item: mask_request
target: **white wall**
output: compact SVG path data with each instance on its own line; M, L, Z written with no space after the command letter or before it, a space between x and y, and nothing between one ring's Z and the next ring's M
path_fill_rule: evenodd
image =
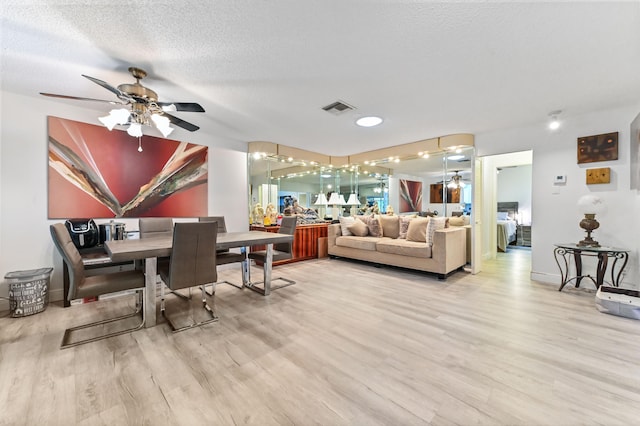
M554 243L577 242L584 237L584 231L577 226L581 218L576 202L582 195L592 193L603 197L609 208L608 214L598 217L601 228L594 232L594 238L604 245L631 249L629 262L623 282L627 287L638 288L640 274L638 268L638 250L640 246L636 224L638 215L638 194L630 189L630 124L640 110L640 104L630 107L604 111L564 119L561 128L555 132L548 130L543 122L531 127L506 130L476 135L475 140L478 155L482 156L533 149L532 185L532 278L558 285L560 278L558 269L553 256ZM619 131L619 160L586 164L577 164L577 137L606 133ZM612 179L610 184L585 185L585 169L610 166ZM567 183L561 186L553 185L553 177L558 174L567 175ZM482 231L491 232L486 220ZM492 200L482 200L488 204Z
M57 221L47 220L47 189L48 155L46 116L52 115L79 121L99 124L96 117L105 110L92 110L85 108L85 103L71 106L68 102L20 96L2 91L1 105L0 162L0 280L7 272L51 266L55 267L51 285L51 300L62 300L61 258L55 251L49 232L49 225ZM209 146L209 215L225 215L228 229L232 231L248 230L248 213L246 143L219 139L201 130L193 133L178 129L172 134L172 138ZM137 219L124 219L128 229L137 229ZM0 296L7 297L7 284L0 286ZM0 300L0 310L9 309L6 301Z
M518 202L519 220L520 224L531 225L532 169L532 165L523 165L515 167L505 167L501 169L497 175L497 202Z

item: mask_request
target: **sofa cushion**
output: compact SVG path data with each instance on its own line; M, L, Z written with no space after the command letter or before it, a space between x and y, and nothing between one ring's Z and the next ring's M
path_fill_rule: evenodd
M422 243L426 242L426 238L427 228L428 224L431 219L430 217L417 217L410 221L408 228L406 239L407 241L422 242Z
M399 233L398 238L402 239L406 239L409 224L412 219L416 217L415 215L402 215L404 216L399 216Z
M382 236L391 238L395 239L398 238L400 229L399 224L400 224L400 220L398 216L384 215L380 215L380 222L382 226Z
M426 242L429 247L433 246L434 236L435 231L438 230L443 229L447 227L449 218L445 217L432 217L429 221L427 228Z
M381 238L378 242L376 246L378 252L392 254L410 257L427 258L432 258L432 247L422 242L417 242L400 239Z
M350 236L341 236L336 238L336 245L338 246L351 248L372 251L376 251L376 244L381 238L374 237L368 236L364 237Z
M339 219L341 230L342 235L345 236L349 236L353 234L349 231L348 226L352 224L355 220L355 217L350 216L346 216L346 217L341 216Z
M354 219L353 223L347 226L347 228L350 234L359 237L363 237L368 235L368 228L366 224L362 221L359 219ZM343 234L343 236L349 236L344 234Z
M464 226L465 224L464 218L461 216L457 217L451 217L449 218L449 222L450 226Z
M367 223L369 234L370 235L374 237L382 237L384 236L383 231L383 229L380 222L380 215L372 215L368 217L368 221Z

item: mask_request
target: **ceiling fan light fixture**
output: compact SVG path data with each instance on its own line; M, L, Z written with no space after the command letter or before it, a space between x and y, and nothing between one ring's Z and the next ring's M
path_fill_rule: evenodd
M132 123L127 130L127 132L130 136L135 137L142 137L143 133L142 132L142 128L141 124L137 123Z
M151 114L151 118L154 123L159 131L166 137L175 129L170 126L170 120L165 116L158 114Z
M165 112L176 112L177 110L177 108L175 104L172 104L168 105L164 105L160 108Z
M110 131L117 125L123 125L128 123L130 115L130 111L124 108L119 109L115 109L111 110L108 116L99 117L99 121L101 121Z
M100 117L98 118L101 123L107 128L111 131L117 124L116 120L112 115L108 115L106 116Z

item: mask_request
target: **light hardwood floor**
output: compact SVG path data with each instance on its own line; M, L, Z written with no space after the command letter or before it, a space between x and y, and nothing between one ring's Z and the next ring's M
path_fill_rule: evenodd
M96 314L107 314L123 301L109 301L64 309L53 303L43 313L19 319L0 318L0 425L126 425L242 425L454 425L631 425L640 422L640 322L599 313L594 306L594 291L567 289L559 294L556 286L529 281L529 251L513 250L486 264L484 272L475 276L458 272L442 282L429 275L340 260L322 259L277 267L273 273L296 279L299 284L274 292L268 299L250 291L220 285L214 302L221 321L173 335L161 320L157 327L66 350L59 350L63 330ZM222 271L222 277L238 280L236 271Z

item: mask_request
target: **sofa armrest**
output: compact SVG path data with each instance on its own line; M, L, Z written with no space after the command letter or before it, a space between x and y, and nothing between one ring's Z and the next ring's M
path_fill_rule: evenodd
M336 244L336 240L338 236L341 236L341 229L340 224L330 224L328 227L328 247L334 247Z
M447 272L454 270L466 264L466 230L462 227L451 227L435 231L434 236L434 243L432 247L432 258L440 264L445 266Z

